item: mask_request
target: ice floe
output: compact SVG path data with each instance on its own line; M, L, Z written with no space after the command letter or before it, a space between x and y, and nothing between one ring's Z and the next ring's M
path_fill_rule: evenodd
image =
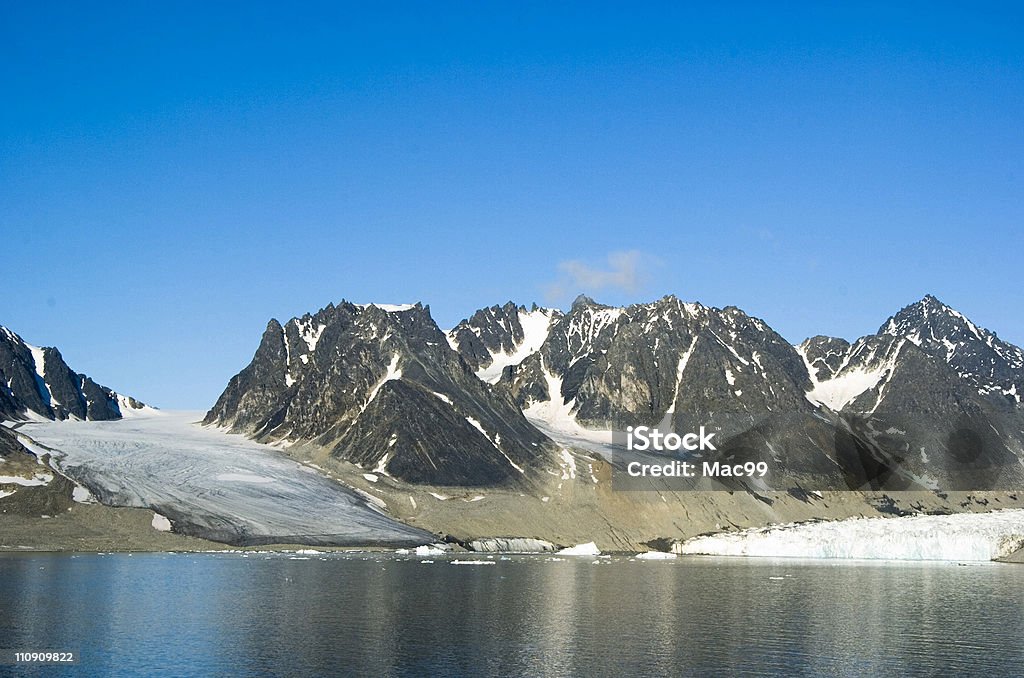
M589 542L580 544L562 549L558 551L558 555L589 556L593 556L600 555L601 552L594 542Z

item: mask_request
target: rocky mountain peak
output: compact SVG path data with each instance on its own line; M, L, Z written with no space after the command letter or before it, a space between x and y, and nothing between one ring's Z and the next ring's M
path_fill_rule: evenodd
M0 418L22 419L29 416L39 416L50 419L111 420L144 409L145 405L133 398L119 394L96 383L86 375L74 372L66 363L60 351L53 347L39 347L29 344L9 328L0 326Z
M439 485L490 485L525 481L537 468L545 466L550 443L542 434L530 426L511 400L489 389L450 345L451 338L439 329L424 305L355 304L346 301L285 322L275 337L272 322L251 363L234 377L204 421L223 426L264 441L309 445L328 450L333 459L358 465L370 473L393 476L411 482ZM488 308L485 317L506 320L521 313L516 306Z
M494 383L506 367L516 364L539 348L546 338L550 328L563 315L559 310L539 308L534 303L529 310L510 301L501 306L497 305L478 310L447 333L448 344L458 352L483 381Z
M571 306L572 311L578 308L598 307L602 307L593 299L585 294L581 294L576 297Z
M946 363L984 395L1007 397L1020 404L1024 390L1024 353L1020 348L999 339L996 334L977 325L964 315L931 295L926 295L923 299L902 309L882 325L877 334L905 339L929 355Z
M763 454L775 461L782 482L823 482L822 487L905 487L991 486L989 475L1019 473L1024 359L1019 351L931 295L899 311L875 333L851 342L815 335L794 348L763 321L734 306L719 309L666 296L648 303L613 308L581 296L567 313L509 302L480 309L445 334L422 305L360 305L344 302L281 324L271 323L251 365L234 378L207 419L261 439L306 442L331 450L332 457L361 466L367 473L432 484L481 485L518 482L551 462L551 436L567 445L584 431L620 431L631 425L655 425L685 431L699 425L718 430L726 454Z
M917 332L925 331L931 333L963 329L980 334L981 330L975 326L961 314L932 295L928 294L918 301L905 307L893 316L879 329L878 333L896 336L910 336Z

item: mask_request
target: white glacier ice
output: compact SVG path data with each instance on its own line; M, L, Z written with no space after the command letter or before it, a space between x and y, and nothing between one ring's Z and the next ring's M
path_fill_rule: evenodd
M425 556L444 555L448 550L442 545L430 544L428 545L420 545L415 548L414 552L416 556Z
M858 518L834 521L783 525L695 537L675 545L672 550L677 554L790 558L961 561L989 561L1006 556L1024 547L1024 509L1010 509L985 513L968 513L948 515L925 515L894 518Z
M172 528L172 524L168 518L158 513L154 513L151 523L152 526L155 530L165 532L170 532Z
M650 551L646 552L640 553L635 556L635 560L669 560L674 559L678 556L674 553L663 552L657 551Z
M556 547L550 542L533 538L497 537L493 538L482 538L471 541L468 545L471 551L482 552L526 553L549 552L555 551Z
M580 544L562 549L558 551L558 555L571 555L592 556L601 555L600 551L594 542L587 542L589 543Z
M359 493L269 447L245 438L193 423L203 415L196 412L165 412L116 421L26 422L18 430L20 439L29 436L40 444L33 449L49 452L58 459L59 467L104 504L146 508L173 516L175 531L236 544L284 542L318 545L421 544L430 540L431 534L394 521L380 510L379 499ZM36 478L14 480L19 484L42 484L52 477L39 473Z

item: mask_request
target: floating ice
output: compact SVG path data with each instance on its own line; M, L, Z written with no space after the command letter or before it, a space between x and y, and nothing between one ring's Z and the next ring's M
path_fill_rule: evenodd
M593 556L600 555L600 551L594 542L587 542L589 543L580 544L570 547L562 549L557 553L560 555L570 555Z
M636 555L634 559L641 560L667 560L674 559L678 556L674 553L671 553L655 551L648 551Z
M442 555L446 553L446 549L443 548L436 545L422 545L415 548L415 556L425 556Z

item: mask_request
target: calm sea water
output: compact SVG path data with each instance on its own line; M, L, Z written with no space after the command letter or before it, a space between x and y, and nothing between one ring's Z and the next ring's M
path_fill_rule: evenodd
M426 675L821 675L1024 675L1024 566L992 565L845 563L706 559L647 562L624 559L513 557L490 566L451 566L450 560L380 555L342 556L140 554L128 555L7 555L0 557L0 647L77 650L82 660L76 667L0 668L11 675L181 676Z

